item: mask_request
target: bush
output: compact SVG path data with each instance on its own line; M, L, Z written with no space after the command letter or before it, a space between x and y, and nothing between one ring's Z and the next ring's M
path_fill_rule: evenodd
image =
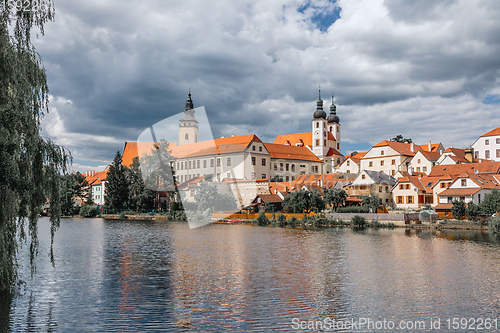
M259 214L258 218L256 220L258 225L261 226L265 226L271 223L263 211L260 211Z
M489 222L488 228L488 232L489 231L497 236L500 236L500 218L498 215L497 217L491 218Z
M465 202L457 200L453 200L453 205L451 209L451 212L454 218L460 220L458 219L462 219L465 216L466 212L466 206Z
M288 224L292 226L293 227L297 225L298 223L298 219L296 217L292 217L289 221L288 219Z
M366 224L366 222L365 218L358 215L355 215L351 220L351 226L355 227L360 228L364 227Z
M84 205L80 208L79 215L86 218L96 217L99 214L99 210L95 207L91 205Z

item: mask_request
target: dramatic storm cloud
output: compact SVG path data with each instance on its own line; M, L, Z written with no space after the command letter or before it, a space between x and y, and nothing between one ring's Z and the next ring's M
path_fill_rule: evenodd
M56 21L47 25L46 34L35 42L46 66L51 92L51 111L43 122L44 134L72 150L78 169L107 164L126 141L134 141L146 127L182 111L190 87L195 105L205 107L215 137L254 133L269 142L278 134L309 131L319 83L327 109L334 91L342 126L343 152L360 149L401 134L419 143L442 142L446 146L464 147L470 145L476 137L500 125L500 84L499 80L500 58L500 4L496 1L405 1L401 0L337 1L298 1L282 2L270 0L241 1L87 1L74 0L56 2Z

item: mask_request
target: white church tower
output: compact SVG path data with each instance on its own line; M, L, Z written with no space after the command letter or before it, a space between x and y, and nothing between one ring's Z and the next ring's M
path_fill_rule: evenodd
M334 103L334 97L332 94L332 103L330 106L330 113L327 119L327 130L332 134L335 139L336 142L333 144L335 149L336 149L339 153L341 149L340 144L341 140L340 133L340 127L339 118L337 114L336 113L336 106Z
M328 144L327 122L326 117L326 113L323 109L323 100L321 100L321 95L319 89L319 97L316 103L316 110L313 115L312 126L312 136L313 152L319 159L323 160L327 154L329 149Z
M186 144L194 143L198 142L198 122L194 116L195 112L193 102L191 98L191 94L189 89L188 98L185 105L184 114L184 118L180 119L179 128L179 133L178 146Z

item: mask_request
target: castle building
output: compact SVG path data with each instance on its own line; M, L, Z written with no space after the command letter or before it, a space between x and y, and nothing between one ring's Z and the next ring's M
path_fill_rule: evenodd
M332 98L329 117L323 110L323 101L319 97L312 121L313 132L278 136L273 143L264 143L254 134L234 136L198 142L198 122L195 117L194 103L189 92L184 111L184 116L179 121L179 135L178 144L170 144L171 154L177 159L173 164L177 182L185 182L197 177L211 176L214 181L221 181L229 179L252 180L267 178L280 177L285 181L293 181L300 175L333 172L333 166L342 162L344 157L340 153L340 124ZM127 166L131 163L133 157L138 156L138 145L145 143L126 142L121 163Z

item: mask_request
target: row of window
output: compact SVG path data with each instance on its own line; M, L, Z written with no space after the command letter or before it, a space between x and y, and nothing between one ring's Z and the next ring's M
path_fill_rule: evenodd
M490 140L489 139L485 139L485 145L489 145L490 144ZM500 144L500 138L496 138L496 144Z
M329 131L333 133L333 126L329 126ZM316 122L316 128L319 128L320 123L318 122ZM337 131L338 134L340 131L338 127L337 128L336 132ZM325 137L326 136L326 132L324 132Z
M391 160L391 165L396 165L396 160L394 159ZM384 166L385 165L385 161L383 160L380 161L380 166ZM373 167L373 161L370 161L369 163L369 167Z
M490 150L485 150L485 154L484 158L486 159L490 159L491 157ZM500 158L500 149L496 149L496 158ZM480 158L480 156L479 151L475 151L475 158Z
M404 201L405 197L403 196L397 196L396 199L397 204L403 204L405 203ZM413 204L414 202L414 196L406 196L406 200L406 204Z

